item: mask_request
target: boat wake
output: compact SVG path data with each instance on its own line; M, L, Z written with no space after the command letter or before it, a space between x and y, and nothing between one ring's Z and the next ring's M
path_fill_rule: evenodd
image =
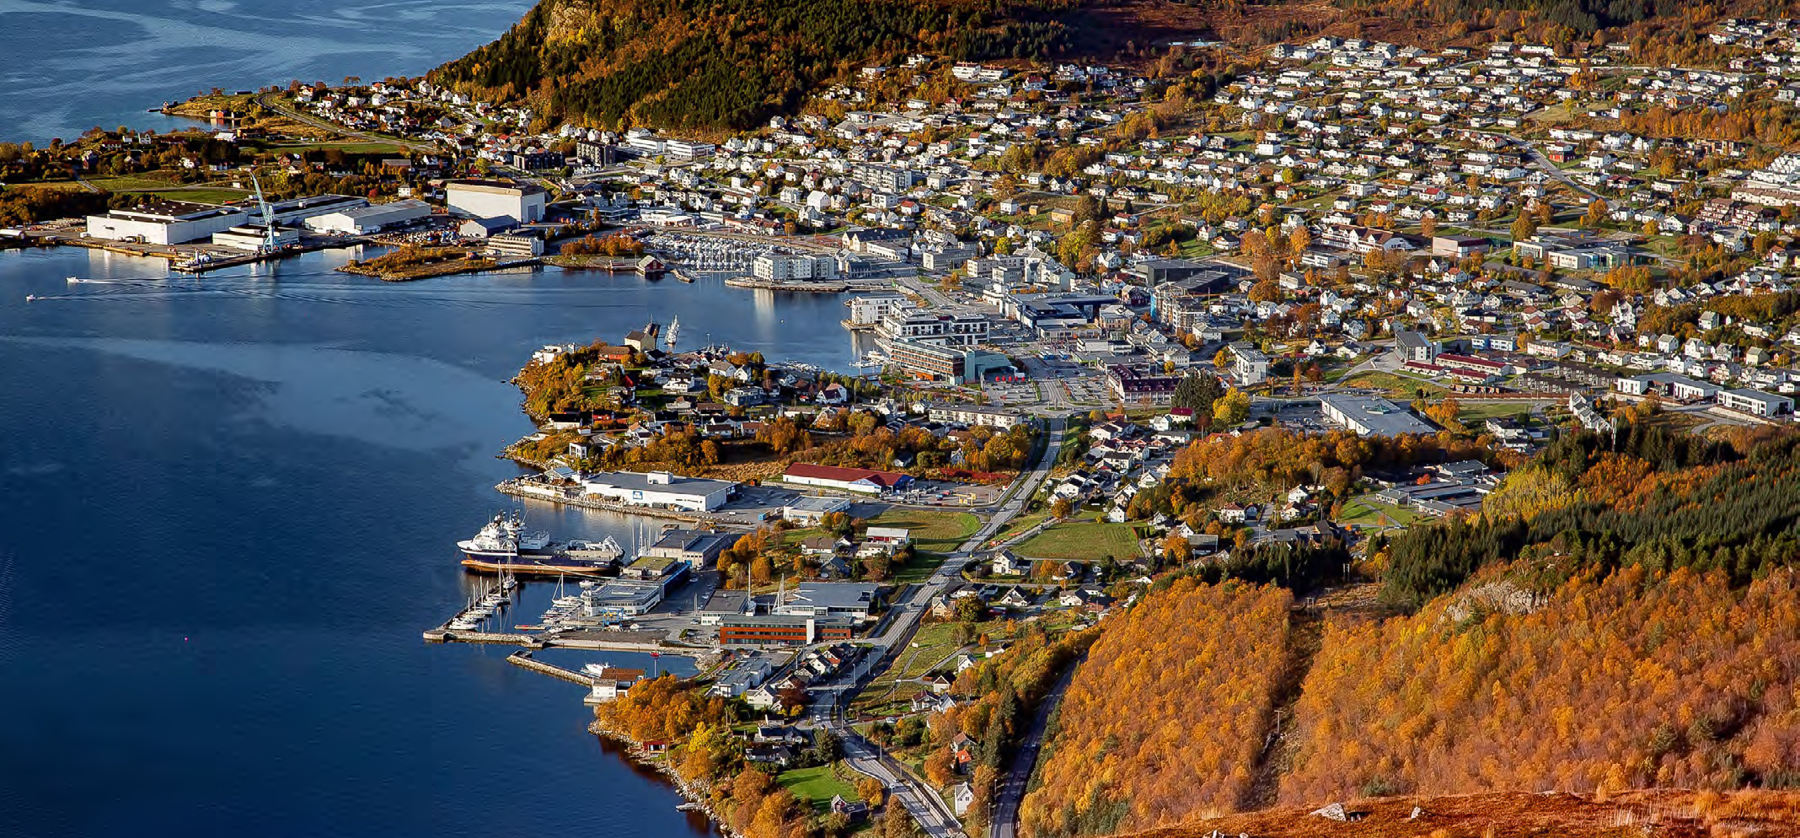
M336 276L335 271L282 276L278 286L266 277L213 277L194 279L152 277L136 278L68 278L72 293L28 296L28 301L81 300L96 302L158 301L190 296L219 296L328 304L403 308L421 302L459 308L482 309L533 307L553 307L561 309L648 309L647 303L622 300L570 300L532 288L472 289L465 293L414 294L388 286L353 286L292 281ZM582 289L584 296L606 293L603 289Z

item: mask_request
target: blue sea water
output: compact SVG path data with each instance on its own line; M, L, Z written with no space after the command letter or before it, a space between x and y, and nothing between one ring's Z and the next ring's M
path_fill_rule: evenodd
M684 342L710 339L842 369L855 353L839 299L828 295L781 298L721 286L558 272L455 277L397 286L328 271L353 253L313 253L270 267L164 281L162 262L69 248L0 254L0 836L383 836L704 835L707 824L675 811L676 795L583 732L590 717L577 687L505 664L506 648L423 644L420 632L444 620L468 594L453 545L509 501L490 487L517 469L492 453L530 429L506 380L539 344L618 336L648 321L680 316ZM527 516L564 537L634 537L629 519L532 505ZM637 656L552 650L553 661L649 666ZM552 583L527 584L521 622L543 611ZM67 284L69 275L110 281Z
M532 0L378 0L369 3L346 0L0 0L0 141L46 142L55 136L70 140L91 127L167 128L192 124L145 110L215 88L239 90L298 80L337 83L352 75L366 80L420 74L500 35L530 8Z

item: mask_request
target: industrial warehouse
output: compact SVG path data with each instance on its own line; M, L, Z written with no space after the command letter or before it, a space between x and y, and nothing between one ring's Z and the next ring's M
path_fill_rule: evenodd
M664 471L643 473L637 472L606 472L593 475L582 481L584 493L628 505L694 512L711 512L725 505L735 494L738 485L732 482L680 476Z

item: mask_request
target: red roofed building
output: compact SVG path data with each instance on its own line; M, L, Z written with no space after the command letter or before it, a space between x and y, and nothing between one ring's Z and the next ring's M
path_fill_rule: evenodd
M787 483L833 489L868 494L881 494L906 489L913 479L908 475L867 469L829 466L805 463L794 463L783 473L783 481Z

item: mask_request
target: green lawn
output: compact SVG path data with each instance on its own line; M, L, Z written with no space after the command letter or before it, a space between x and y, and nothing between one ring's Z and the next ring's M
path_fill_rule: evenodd
M340 142L325 141L321 142L272 145L268 147L270 151L287 152L330 149L335 148L347 154L393 154L400 155L406 153L405 149L397 144L391 143L359 141Z
M996 542L1002 542L1041 523L1050 516L1046 509L1022 514L1014 518L998 532L992 540Z
M1348 526L1385 527L1395 525L1408 526L1418 518L1418 514L1412 510L1399 508L1375 499L1373 495L1364 495L1352 499L1344 504L1339 519L1339 523Z
M1426 380L1398 374L1376 371L1365 371L1349 377L1341 382L1343 386L1384 390L1391 396L1409 401L1417 396L1422 389L1428 397L1438 396L1447 392L1443 387Z
M922 677L960 648L955 639L957 626L953 623L932 623L921 626L915 634L912 644L898 652L891 666L876 676L867 687L860 692L853 703L855 712L894 713L907 711L905 703L925 690L924 685L908 680Z
M1130 523L1067 522L1052 526L1017 546L1016 551L1022 557L1048 559L1091 561L1108 556L1123 559L1138 556L1138 526Z
M1457 416L1465 425L1478 425L1491 418L1513 418L1530 413L1532 405L1522 402L1500 402L1468 403L1464 402Z
M941 553L953 552L981 527L981 522L975 515L965 512L934 510L906 509L896 507L868 520L871 526L908 528L918 551Z
M89 178L88 182L99 188L114 192L160 190L182 185L171 173L155 172L141 173L143 174L107 177Z
M785 771L777 776L778 783L801 800L809 802L815 810L825 810L834 796L841 795L850 800L857 799L857 792L851 784L840 779L833 774L831 765Z
M910 562L894 571L892 582L897 585L921 584L927 581L947 559L945 553L918 551Z

